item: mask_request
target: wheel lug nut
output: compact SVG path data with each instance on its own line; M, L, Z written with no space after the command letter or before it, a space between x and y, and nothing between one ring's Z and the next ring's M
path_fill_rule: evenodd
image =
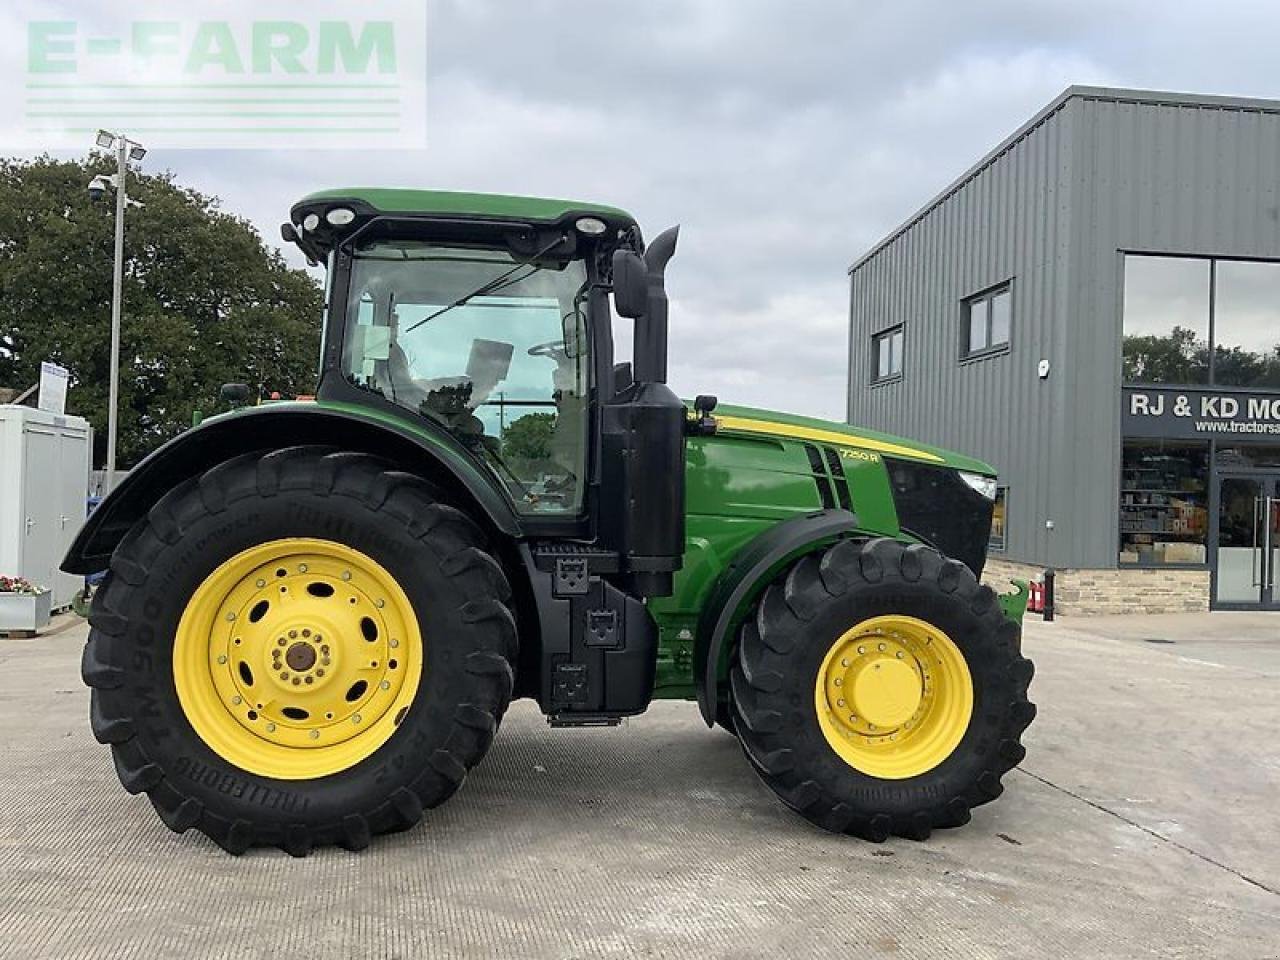
M859 655L864 655L866 651L865 647L860 645L857 649Z
M308 572L308 568L307 564L303 563L298 565L299 572L304 573Z
M882 643L881 643L879 644L878 645L878 650L882 652L886 650L886 644Z
M353 575L348 571L343 571L342 576L343 581L350 581Z
M846 668L849 667L850 663L848 659L846 658L841 660L841 665Z
M390 682L385 680L380 683L380 688L385 691L390 689Z
M841 686L843 682L841 678L836 678L834 681L834 685L837 686Z
M311 631L308 629L302 629L302 637L307 638L311 636Z
M900 651L895 655L899 659L904 659L905 654L901 651Z
M358 724L360 723L362 719L361 715L357 713L352 718L353 723Z
M281 678L286 680L289 679L289 673L286 671L282 671L281 674Z
M304 682L309 685L314 682L314 678L312 676L308 676L304 678Z
M286 639L284 637L280 637L277 642L279 646L283 647L286 643Z
M843 699L839 699L837 703L838 708L839 707L843 707L846 705L846 701Z
M292 638L296 638L298 634L296 630L290 630L288 635L292 640Z
M311 739L318 739L319 735L319 731L314 729L310 731L309 735Z
M380 609L385 606L385 599L379 598L375 603L376 607Z
M268 722L265 728L267 732L275 732L277 726L272 722Z
M220 664L225 664L227 661L227 657L224 655L219 655L216 661Z
M226 615L226 621L234 621L236 618L236 614L233 612L228 612Z
M240 705L242 702L242 697L238 695L232 697L232 701L233 705Z
M322 669L318 669L316 672L316 676L321 677L325 676L325 671Z
M255 581L255 586L260 589L265 587L266 581L260 578Z
M392 638L389 642L389 646L392 648L397 648L399 644L398 638Z

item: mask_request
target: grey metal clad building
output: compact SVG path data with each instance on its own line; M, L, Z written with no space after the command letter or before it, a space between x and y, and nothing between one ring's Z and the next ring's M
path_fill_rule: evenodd
M973 453L998 466L1002 487L991 549L995 568L1017 563L1059 568L1063 599L1076 609L1113 609L1140 594L1147 609L1280 606L1274 583L1280 557L1280 102L1072 86L851 266L848 421Z

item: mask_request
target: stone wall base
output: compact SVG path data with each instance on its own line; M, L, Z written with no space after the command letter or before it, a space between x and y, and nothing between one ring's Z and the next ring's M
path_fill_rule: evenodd
M1208 570L1142 568L1116 569L1064 569L1055 571L1055 615L1076 616L1138 613L1203 612L1210 607L1210 575ZM999 592L1007 592L1009 578L1042 581L1044 567L991 558L985 566L983 581Z

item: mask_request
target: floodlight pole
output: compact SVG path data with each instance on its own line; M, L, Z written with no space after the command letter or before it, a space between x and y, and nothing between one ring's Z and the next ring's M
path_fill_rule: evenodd
M124 222L127 194L127 155L131 143L125 136L116 136L116 194L110 358L109 363L109 384L108 429L106 459L106 470L102 494L110 493L114 485L118 424L119 365L124 255Z

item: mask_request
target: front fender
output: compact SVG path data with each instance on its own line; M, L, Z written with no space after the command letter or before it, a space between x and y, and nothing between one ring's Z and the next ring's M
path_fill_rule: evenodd
M476 519L487 520L494 530L511 537L520 536L520 525L512 505L493 479L473 462L469 454L443 431L386 417L377 418L311 403L265 405L211 419L166 443L141 461L95 510L70 547L60 569L73 574L90 574L105 569L118 542L167 491L217 464L245 453L300 445L319 444L384 457L430 479L475 508Z
M786 520L766 530L740 550L718 579L703 610L696 635L693 664L695 685L700 711L708 726L714 725L725 666L734 630L740 623L747 605L758 596L786 563L857 530L859 521L853 512L839 509L828 509Z

